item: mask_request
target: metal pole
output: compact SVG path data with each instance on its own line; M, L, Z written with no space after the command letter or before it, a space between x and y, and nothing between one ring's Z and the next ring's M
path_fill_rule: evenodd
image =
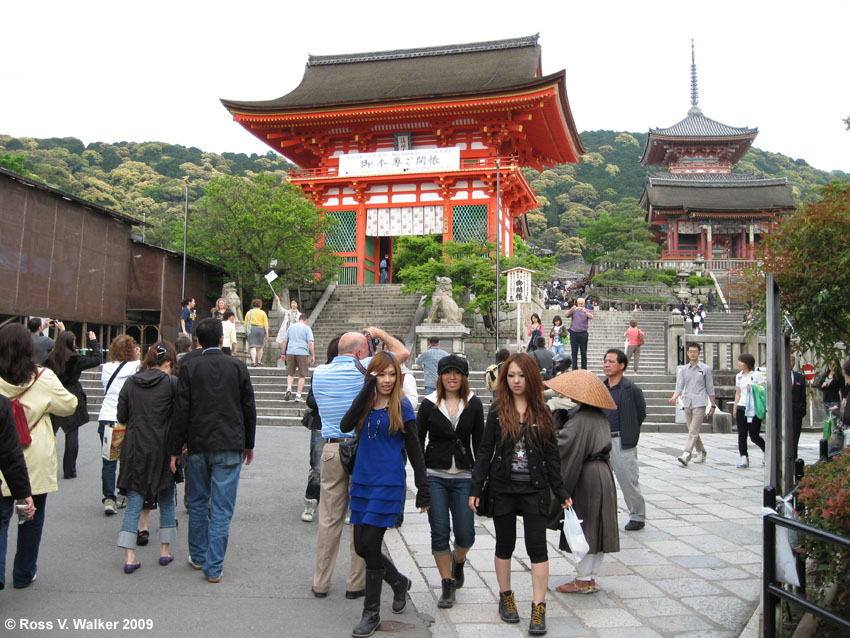
M496 353L499 349L500 323L500 264L502 224L501 215L500 182L500 158L496 158L495 163L497 171L497 177L496 188L497 192L496 207L497 226L496 239L496 246L497 250L496 257L496 319L495 323L496 337Z
M187 237L188 213L188 177L184 177L184 191L185 195L184 216L183 256L182 273L181 300L185 299L185 289L186 267Z

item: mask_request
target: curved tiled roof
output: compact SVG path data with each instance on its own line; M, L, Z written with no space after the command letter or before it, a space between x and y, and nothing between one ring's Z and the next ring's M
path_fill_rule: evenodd
M793 195L786 178L763 178L749 174L696 174L668 175L649 175L641 202L643 207L649 204L657 208L666 208L699 209L716 211L737 210L794 209Z
M723 124L709 118L699 113L690 112L686 118L670 127L651 129L648 134L667 137L700 138L735 137L746 136L755 136L758 132L758 128L734 127Z

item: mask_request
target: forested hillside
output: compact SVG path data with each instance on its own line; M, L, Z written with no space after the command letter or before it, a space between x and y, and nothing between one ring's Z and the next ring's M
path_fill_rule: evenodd
M160 142L83 143L75 138L33 139L0 135L0 165L21 172L80 197L150 222L155 228L146 230L146 241L176 249L181 242L184 199L184 177L188 177L190 212L193 203L203 196L210 179L223 175L250 175L265 172L283 176L291 164L272 152L262 156L231 153L217 154ZM611 212L619 203L632 208L643 191L646 169L639 164L647 134L591 130L580 135L588 150L579 164L558 166L542 172L526 169L525 173L540 199L541 207L528 215L532 244L552 251L559 260L568 260L586 254L584 242L576 233L598 218L601 212ZM846 173L822 171L811 167L803 160L793 160L787 156L751 149L736 167L736 171L788 178L798 202L814 186L849 177Z

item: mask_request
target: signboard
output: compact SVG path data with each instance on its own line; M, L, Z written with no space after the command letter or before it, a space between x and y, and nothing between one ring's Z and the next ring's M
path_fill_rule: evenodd
M506 272L507 280L506 303L529 303L531 300L531 294L532 282L531 277L532 271L524 268L515 268Z
M811 364L806 364L802 366L802 371L804 375L806 380L810 382L814 379L815 375L815 367Z
M444 148L404 150L396 151L340 155L339 160L338 176L349 176L392 175L410 173L421 173L451 171L457 171L460 167L460 147L446 147Z

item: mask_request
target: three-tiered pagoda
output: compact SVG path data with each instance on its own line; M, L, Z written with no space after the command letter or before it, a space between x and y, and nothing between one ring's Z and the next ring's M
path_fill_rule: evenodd
M504 254L513 254L513 235L528 236L525 214L539 203L520 169L578 162L583 149L567 100L564 70L543 76L537 35L515 39L413 49L326 56L309 56L301 85L278 99L256 102L221 100L241 126L299 166L289 178L339 223L332 235L324 238L344 260L339 276L340 283L370 284L378 282L378 265L384 253L391 255L394 236L440 234L444 241L500 241Z
M661 260L687 260L702 256L709 265L715 260L754 259L755 246L781 217L796 210L787 178L764 178L751 174L733 173L733 167L749 149L758 132L755 128L727 126L706 117L699 108L696 69L692 43L691 90L691 105L686 118L671 127L651 129L641 162L643 166L667 167L667 173L648 175L640 204L645 209L656 239L662 246Z

